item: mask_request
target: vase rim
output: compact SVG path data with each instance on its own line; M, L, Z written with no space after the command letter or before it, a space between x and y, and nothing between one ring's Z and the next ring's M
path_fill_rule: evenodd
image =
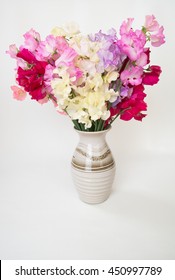
M97 134L102 134L109 131L111 128L111 127L110 125L107 129L99 131L83 131L79 130L74 127L74 130L79 133L82 134L84 134L89 135L87 134L91 135L94 134L92 135Z

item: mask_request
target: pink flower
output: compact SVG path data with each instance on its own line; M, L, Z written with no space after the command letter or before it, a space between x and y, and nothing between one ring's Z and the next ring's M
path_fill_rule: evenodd
M50 36L47 36L45 41L41 41L37 49L36 58L40 60L40 59L42 60L46 58L48 59L54 52L56 49L56 38L52 35L48 35Z
M69 47L61 54L61 56L56 60L55 64L57 67L63 65L70 66L72 63L74 59L77 55L76 51L73 48Z
M147 57L146 53L141 53L140 57L136 60L136 65L141 67L145 67L143 66L147 65L148 58Z
M132 29L130 32L121 36L121 40L118 41L117 44L119 47L121 51L129 57L131 61L135 61L140 58L141 53L145 52L144 51L144 47L146 42L146 38L144 33L139 30L136 30L135 33Z
M163 33L164 29L163 27L164 26L160 27L157 33L151 35L150 38L152 46L157 47L161 46L164 42L165 44L165 37Z
M121 36L125 34L127 34L131 31L132 27L132 24L134 20L134 18L128 18L127 21L123 21L123 22L120 28L120 34Z
M21 47L24 48L25 48L32 52L34 52L38 46L39 44L40 38L40 34L33 29L31 29L23 35L24 39L25 37L24 46Z
M75 82L80 78L83 76L83 72L77 67L73 65L69 67L68 70L67 70L71 78L73 78L74 76Z
M50 59L52 58L54 65L54 61L64 52L64 50L68 48L68 44L64 38L62 37L55 37L52 35L48 35L45 41L41 41L36 51L36 58L40 60Z
M16 58L17 52L18 54L18 49L15 44L13 44L9 46L9 50L5 52L8 54L13 58Z
M13 92L13 98L20 101L26 100L25 99L27 95L27 94L23 89L17 86L11 86L11 88Z
M135 67L131 66L130 68L123 71L120 76L121 80L125 86L129 84L132 85L137 85L141 84L142 80L143 69L142 68L137 66Z
M147 31L152 32L156 31L157 32L159 28L159 25L157 21L156 20L155 16L153 15L147 15L145 18L145 22L144 27L145 27Z
M144 27L146 30L146 32L149 32L148 37L150 39L151 43L152 46L157 47L161 46L164 42L165 44L165 37L163 33L164 29L163 26L160 26L157 21L154 15L148 16L146 16L145 21Z
M158 83L159 79L159 77L162 71L160 67L158 66L153 65L151 66L150 67L148 72L144 72L142 82L144 83L142 84L149 85L153 85L157 83Z
M42 99L38 100L38 104L39 103L42 105L48 102L49 100L48 96L46 96Z

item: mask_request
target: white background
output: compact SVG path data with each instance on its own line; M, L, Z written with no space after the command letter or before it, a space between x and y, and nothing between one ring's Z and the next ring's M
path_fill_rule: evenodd
M174 31L175 23L174 16L175 6L173 0L149 0L145 1L137 0L110 0L104 1L96 0L19 0L13 1L7 0L0 4L1 41L0 48L0 71L1 75L0 98L0 250L0 259L175 259L175 124L175 112L174 71L175 57L174 52L175 46ZM70 171L70 162L74 149L77 144L78 138L69 119L56 113L52 104L41 105L29 99L23 102L14 101L10 88L15 82L15 62L5 52L10 44L16 43L18 46L23 43L22 35L32 27L39 32L43 39L54 26L60 26L67 22L74 21L78 23L83 34L96 32L100 29L106 31L112 27L118 30L122 21L128 17L135 17L135 27L140 28L144 22L144 17L148 14L154 14L158 20L165 28L166 44L159 48L152 48L151 63L160 65L163 71L159 84L146 88L148 108L148 115L142 123L135 121L126 122L117 120L108 135L107 140L112 151L117 165L116 177L111 196L105 203L98 205L87 205L80 201L72 182Z

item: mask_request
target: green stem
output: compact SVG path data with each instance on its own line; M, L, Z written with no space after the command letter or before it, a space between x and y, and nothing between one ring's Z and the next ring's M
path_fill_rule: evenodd
M81 123L79 123L79 125L82 131L85 131L84 125Z
M98 131L99 131L103 130L104 122L104 120L100 119L98 123L97 130Z
M98 121L96 121L94 122L95 126L95 131L98 131Z
M72 120L72 122L73 122L75 127L77 130L81 130L80 126L79 125L77 120Z

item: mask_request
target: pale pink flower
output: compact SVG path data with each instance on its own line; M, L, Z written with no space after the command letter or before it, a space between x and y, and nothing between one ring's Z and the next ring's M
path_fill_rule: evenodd
M77 55L76 51L70 47L68 47L56 61L55 64L57 67L61 65L63 65L70 66L72 63L74 59Z
M22 36L25 38L24 45L23 47L28 49L29 51L34 52L38 46L39 44L40 38L40 34L33 29L31 29Z
M157 47L161 46L164 42L165 44L165 37L163 33L164 29L163 26L161 26L158 31L157 33L153 34L150 36L151 44L152 46Z
M18 52L23 48L21 47L18 49L15 44L13 44L9 46L9 50L5 52L8 54L13 58L16 59L17 63L17 68L20 67L23 69L26 68L26 62L22 59L17 57Z
M158 47L164 43L165 43L165 37L163 33L164 29L163 26L159 26L159 25L154 15L150 15L152 16L146 16L144 28L145 28L148 33L149 31L148 38L150 39L151 43L152 46L157 47Z
M47 103L49 100L48 96L46 95L43 99L37 100L39 104L40 103L41 105Z
M57 46L56 46L59 53L65 52L64 51L65 49L69 47L69 45L67 41L66 41L64 37L59 36L55 38L57 39L56 40Z
M48 64L45 69L44 80L46 84L50 83L53 78L53 71L55 68L55 67L49 64Z
M45 41L42 41L40 42L38 48L37 46L36 58L40 60L43 60L52 58L54 62L62 53L63 53L66 48L68 48L68 44L64 38L62 37L55 37L52 35L48 35Z
M56 50L57 44L56 39L53 35L49 35L47 36L45 41L41 41L38 46L36 50L36 57L38 60L42 60L49 59Z
M26 98L27 94L23 89L17 86L11 86L12 92L13 90L13 95L14 99L21 101L22 101Z
M41 40L40 35L39 33L32 28L22 36L24 36L24 38L25 38L30 35L31 36L37 41L40 41Z
M143 67L148 64L148 58L146 54L147 53L141 53L140 57L137 59L136 64L138 66Z
M151 32L158 31L159 27L159 25L157 21L156 20L155 16L153 15L147 15L145 18L145 22L144 27L145 27L147 31Z
M16 58L17 52L18 54L18 49L15 44L13 44L9 46L9 50L5 52L8 54L13 58Z

